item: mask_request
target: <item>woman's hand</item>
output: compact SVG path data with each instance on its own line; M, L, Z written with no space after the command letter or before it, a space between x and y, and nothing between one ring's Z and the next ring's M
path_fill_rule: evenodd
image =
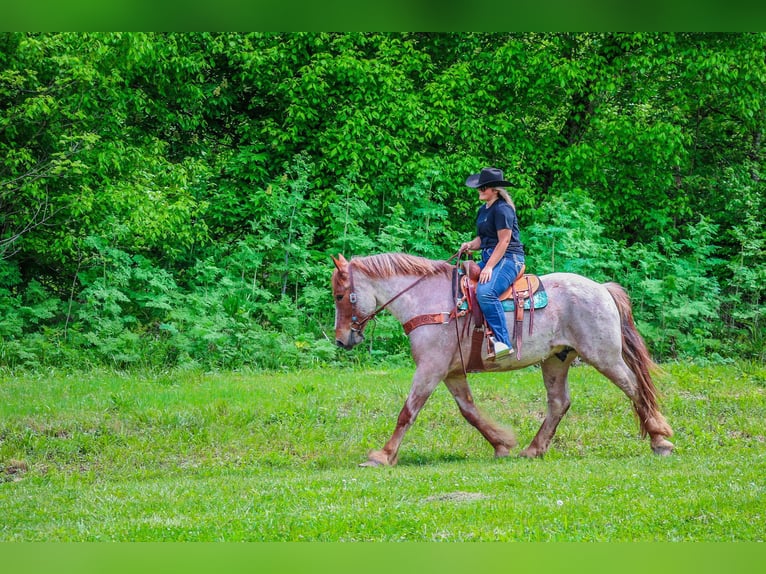
M497 231L499 240L487 262L483 268L479 278L479 283L486 283L491 280L494 266L498 264L505 254L511 238L511 229L500 229Z
M467 242L462 243L460 247L459 254L460 256L464 253L476 250L479 247L476 247L477 242L475 238L473 241Z

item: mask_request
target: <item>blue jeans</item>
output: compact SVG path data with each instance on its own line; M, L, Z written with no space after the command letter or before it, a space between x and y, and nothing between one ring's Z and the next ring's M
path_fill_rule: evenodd
M494 335L496 341L500 341L512 347L506 323L505 315L502 304L499 300L500 295L509 288L521 269L525 259L522 254L512 254L505 257L494 267L490 281L477 284L476 292L478 302L488 324ZM483 269L491 253L483 253L482 261L478 265Z

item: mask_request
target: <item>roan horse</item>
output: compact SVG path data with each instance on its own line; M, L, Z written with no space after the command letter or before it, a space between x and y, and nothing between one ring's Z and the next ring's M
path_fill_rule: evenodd
M363 331L368 321L385 307L403 324L422 314L444 314L445 322L417 327L409 334L411 350L416 366L410 392L400 413L392 436L381 450L372 450L363 466L396 465L403 437L438 384L443 381L453 396L463 417L479 431L492 446L497 457L508 456L517 443L513 435L486 418L475 406L467 380L464 359L470 351L470 337L460 337L463 324L469 317L447 318L455 306L453 286L455 266L445 261L436 261L403 254L382 254L348 260L341 256L333 258L336 268L331 279L336 311L335 330L336 344L348 350L363 341ZM547 451L560 421L570 406L568 371L573 360L579 356L618 386L631 400L639 422L642 436L649 435L652 450L659 455L670 455L674 445L665 438L672 436L672 430L658 408L657 395L650 373L655 366L634 324L629 297L617 283L600 284L577 274L554 273L539 277L548 295L548 306L535 311L533 333L525 336L521 358L512 355L484 365L488 371L505 371L540 364L547 393L547 411L542 425L528 447L520 452L521 457L540 457ZM524 328L527 333L529 317L525 312Z

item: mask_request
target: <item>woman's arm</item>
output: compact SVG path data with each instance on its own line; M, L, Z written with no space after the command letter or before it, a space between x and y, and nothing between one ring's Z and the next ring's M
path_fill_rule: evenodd
M509 229L497 229L498 243L494 249L492 254L482 270L479 279L480 283L486 283L491 279L494 266L503 258L511 240L512 231Z
M477 236L469 242L465 242L461 244L460 251L461 254L467 251L474 251L479 249L481 245L480 237Z

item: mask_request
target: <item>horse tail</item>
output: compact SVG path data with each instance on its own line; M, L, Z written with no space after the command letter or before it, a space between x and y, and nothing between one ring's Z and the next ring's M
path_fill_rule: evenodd
M611 282L603 284L617 305L621 322L622 344L622 355L628 367L635 375L638 385L638 400L634 402L634 408L639 420L642 438L650 431L668 437L673 435L672 430L664 417L660 412L658 406L658 393L651 376L651 372L660 372L659 366L652 360L645 342L635 326L630 298L625 291L619 284Z

